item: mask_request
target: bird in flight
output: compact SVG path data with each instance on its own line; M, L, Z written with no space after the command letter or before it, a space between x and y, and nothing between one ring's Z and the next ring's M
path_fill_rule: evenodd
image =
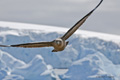
M0 45L0 47L19 47L28 48L32 48L47 47L51 47L55 48L51 51L54 52L63 51L67 45L68 45L69 41L66 41L77 29L81 26L92 13L98 8L103 1L104 0L101 0L97 6L86 15L81 19L71 28L61 37L49 42L42 42L28 43L21 44L11 45Z

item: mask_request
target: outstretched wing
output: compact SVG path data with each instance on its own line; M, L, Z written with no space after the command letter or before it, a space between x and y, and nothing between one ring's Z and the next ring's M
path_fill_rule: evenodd
M52 42L38 42L34 43L28 43L22 44L10 45L0 45L0 47L17 47L30 48L35 48L39 47L37 48L42 47L52 47Z
M66 40L79 28L86 20L98 7L102 2L104 0L101 0L99 4L91 11L80 20L70 29L68 30L66 34L61 38L65 40Z

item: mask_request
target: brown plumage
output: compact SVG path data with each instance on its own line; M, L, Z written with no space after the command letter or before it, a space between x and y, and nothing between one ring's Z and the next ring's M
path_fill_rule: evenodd
M91 11L81 19L71 28L65 33L66 34L61 37L54 40L50 42L43 42L29 43L22 44L10 45L0 45L0 47L17 47L30 48L45 47L54 47L54 51L53 49L52 52L55 52L64 50L68 43L68 40L66 43L65 39L66 40L80 27L86 20L99 6L102 2L104 0L101 0L99 4Z

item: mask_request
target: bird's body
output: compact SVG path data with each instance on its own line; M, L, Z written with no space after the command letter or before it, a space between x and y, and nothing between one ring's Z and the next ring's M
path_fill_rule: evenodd
M81 19L71 28L65 33L66 34L61 37L49 42L43 42L29 43L22 44L12 45L0 45L0 47L18 47L29 48L44 47L53 47L54 49L53 48L52 52L56 52L64 50L66 46L67 46L69 42L67 41L66 40L80 27L86 20L99 6L102 2L104 0L101 0L99 4L92 10L86 15Z
M64 40L60 38L56 38L58 39L54 40L52 44L53 44L54 50L51 52L55 52L64 50L68 43L68 40L67 42Z
M53 52L61 51L64 50L65 46L66 48L66 44L65 40L60 39L62 38L57 38L57 39L53 41L53 45L54 49Z

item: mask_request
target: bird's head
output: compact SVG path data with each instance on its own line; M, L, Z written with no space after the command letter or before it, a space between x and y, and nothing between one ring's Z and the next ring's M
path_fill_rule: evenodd
M55 41L54 39L54 43L59 46L62 44L62 40L60 39L56 39Z

